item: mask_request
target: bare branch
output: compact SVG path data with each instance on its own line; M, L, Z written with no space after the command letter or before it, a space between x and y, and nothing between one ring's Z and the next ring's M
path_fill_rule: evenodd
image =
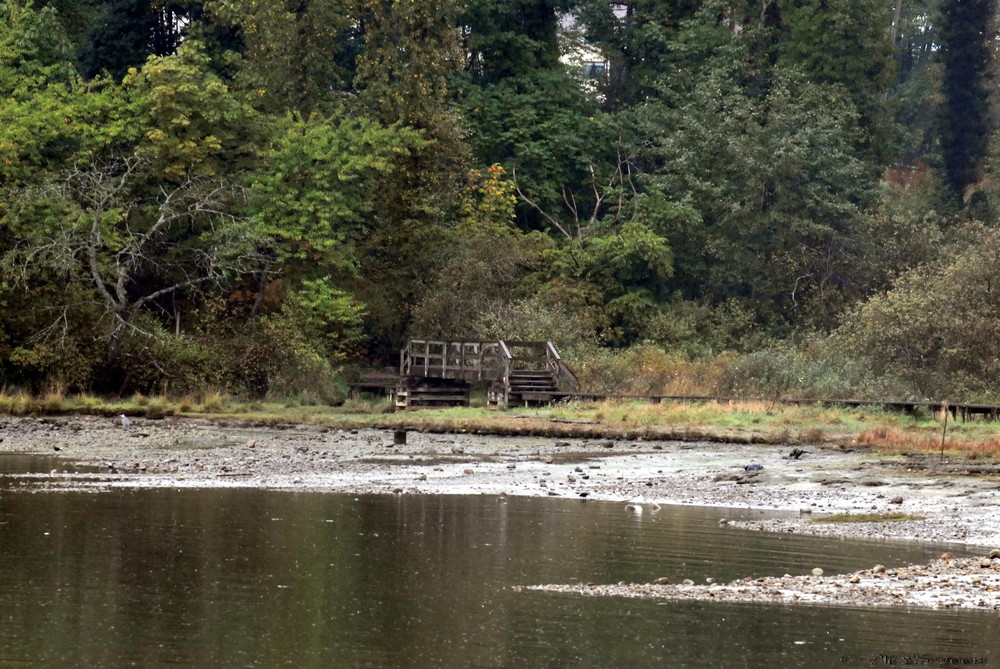
M521 190L516 177L516 170L511 172L514 179L514 184L518 194L524 202L533 208L555 227L565 236L570 239L574 238L565 227L556 219L546 212L543 208L530 198Z

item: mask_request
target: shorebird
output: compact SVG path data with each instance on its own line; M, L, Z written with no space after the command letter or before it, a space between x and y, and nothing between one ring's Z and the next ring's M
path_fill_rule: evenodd
M124 414L120 415L122 429L126 429L126 430L130 428L132 424L128 417Z

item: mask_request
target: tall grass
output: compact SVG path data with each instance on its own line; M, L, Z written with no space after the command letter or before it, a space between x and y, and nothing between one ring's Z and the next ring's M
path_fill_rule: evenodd
M717 395L725 388L726 369L731 362L731 357L720 356L713 359L694 361L666 351L654 345L644 344L619 352L604 352L594 357L574 363L572 367L584 389L590 392L616 394L692 395L712 396Z

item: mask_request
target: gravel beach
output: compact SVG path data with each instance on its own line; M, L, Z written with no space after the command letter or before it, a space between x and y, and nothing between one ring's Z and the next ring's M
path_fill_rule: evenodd
M115 418L85 417L0 418L0 453L50 456L49 473L15 475L12 484L31 489L81 489L98 491L118 487L253 487L338 492L400 494L468 494L546 496L620 501L624 512L639 513L655 504L687 504L786 511L782 519L744 522L739 525L754 530L835 535L850 538L905 539L964 543L983 552L980 558L940 560L930 566L897 566L864 574L757 579L707 586L677 584L549 585L536 587L587 594L689 599L829 602L844 605L968 606L1000 609L1000 558L988 556L1000 543L996 508L1000 500L1000 469L982 462L949 462L926 456L880 457L864 449L803 446L797 454L791 447L687 442L536 438L407 432L404 444L397 443L391 430L334 430L300 425L271 427L188 418L134 419L127 430ZM921 518L909 521L818 524L815 520L829 514L902 512Z

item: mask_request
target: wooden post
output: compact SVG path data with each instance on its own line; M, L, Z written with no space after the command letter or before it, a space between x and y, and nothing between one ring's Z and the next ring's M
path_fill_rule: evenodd
M946 400L943 404L944 416L944 423L942 432L940 454L940 460L943 464L947 428L948 424L948 418L950 413L948 403Z

